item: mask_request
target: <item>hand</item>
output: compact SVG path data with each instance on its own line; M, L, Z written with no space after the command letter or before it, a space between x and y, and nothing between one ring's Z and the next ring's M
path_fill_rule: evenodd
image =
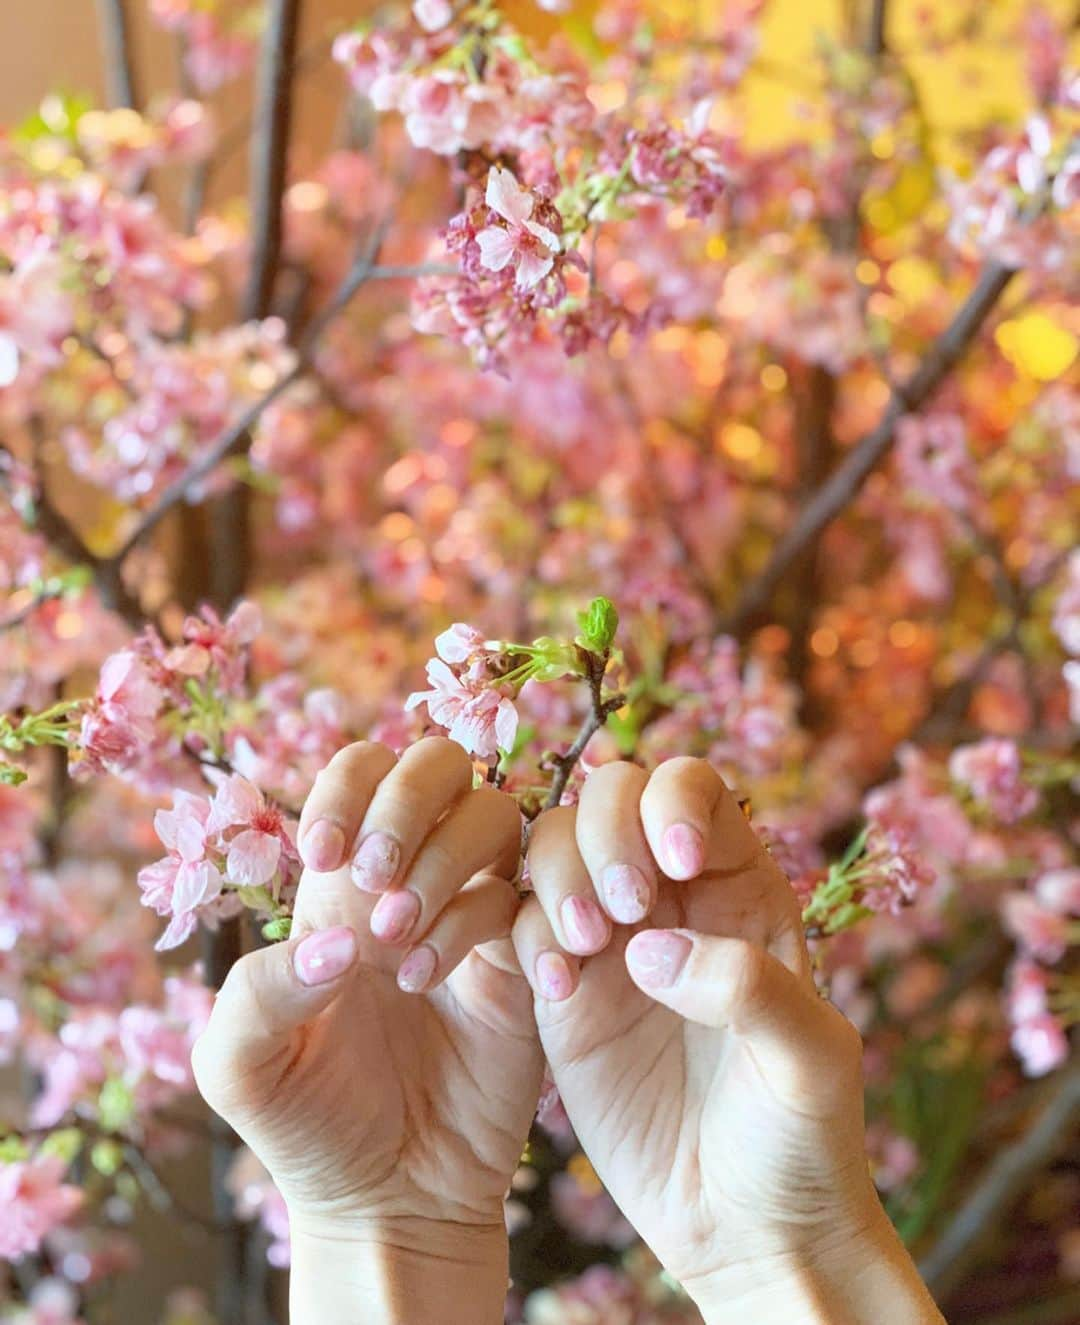
M503 1203L534 1113L543 1064L531 1017L531 998L507 938L518 903L513 884L520 860L521 817L513 799L491 788L472 789L473 767L463 749L442 738L420 741L398 760L383 746L360 743L339 752L319 777L302 814L298 842L307 867L300 883L291 941L247 955L235 965L217 999L210 1025L195 1047L194 1068L201 1092L261 1158L287 1201L293 1234L295 1282L297 1243L360 1244L473 1265L491 1260L500 1313L506 1283ZM325 1267L323 1251L310 1258Z
M534 989L539 1034L565 1107L588 1156L624 1214L713 1321L750 1311L755 1321L862 1320L848 1311L852 1278L883 1285L862 1266L878 1266L885 1221L870 1181L863 1146L861 1046L857 1030L815 991L796 898L720 778L704 761L673 758L650 776L628 762L603 765L586 782L577 809L555 809L534 824L528 865L535 895L522 910L513 933L520 962ZM923 1293L918 1314L893 1319L940 1320ZM813 1314L806 1292L811 1280L826 1314ZM833 1273L844 1285L829 1297Z

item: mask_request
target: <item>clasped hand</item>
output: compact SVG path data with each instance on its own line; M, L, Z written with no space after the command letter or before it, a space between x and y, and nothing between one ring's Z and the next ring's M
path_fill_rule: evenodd
M359 743L339 752L317 780L301 818L298 839L304 863L290 942L251 953L233 967L193 1057L199 1089L264 1162L288 1204L293 1243L292 1321L484 1325L500 1322L508 1272L503 1203L534 1113L546 1058L582 1147L627 1218L712 1323L748 1317L758 1322L941 1321L881 1210L867 1173L858 1033L815 989L795 897L717 773L703 760L671 759L650 775L629 762L604 765L588 778L577 806L549 811L533 824L526 864L532 891L522 905L515 886L523 826L514 800L489 786L474 788L472 763L460 746L428 737L397 758L380 744Z

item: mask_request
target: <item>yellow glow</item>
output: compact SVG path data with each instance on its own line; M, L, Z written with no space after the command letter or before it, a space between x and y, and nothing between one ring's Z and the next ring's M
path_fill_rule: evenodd
M80 613L73 611L63 611L57 617L54 623L54 632L57 637L63 639L73 639L79 636L83 627L83 618Z
M411 536L414 529L414 523L411 517L402 512L393 512L384 517L380 522L379 526L380 534L389 541L401 541Z
M877 642L871 639L859 639L852 646L850 652L851 660L855 666L864 669L874 666L879 659L879 648Z
M720 431L720 444L725 453L735 460L742 462L751 462L757 458L763 448L763 439L760 433L750 425L738 423L727 423Z
M1071 367L1077 356L1078 342L1074 335L1042 312L1032 312L1002 323L995 332L995 339L1004 356L1018 369L1039 381L1051 381L1061 376Z
M763 387L767 390L774 392L781 391L787 386L788 376L784 368L777 364L768 364L761 369L760 379Z
M287 193L288 204L295 210L312 212L322 210L329 203L329 192L325 186L314 181L300 181L290 187Z
M856 264L856 277L860 283L868 286L876 284L880 276L880 269L877 263L868 259L863 259Z
M824 659L835 655L839 646L839 637L836 631L829 627L820 627L813 632L810 639L811 648L814 654Z
M712 261L720 261L727 255L728 247L725 239L722 235L716 234L709 237L705 246L705 252L708 259Z
M627 96L627 86L622 80L614 79L602 83L589 85L585 93L596 109L600 114L616 111L626 104Z
M601 1191L602 1186L591 1164L585 1156L579 1153L573 1156L567 1163L567 1170L581 1189L588 1194L597 1194Z
M906 620L898 620L889 627L889 641L895 648L909 648L917 642L919 632L918 628L913 622Z
M909 305L913 305L923 302L939 287L940 282L933 266L924 259L913 255L900 258L889 265L886 279L897 295Z

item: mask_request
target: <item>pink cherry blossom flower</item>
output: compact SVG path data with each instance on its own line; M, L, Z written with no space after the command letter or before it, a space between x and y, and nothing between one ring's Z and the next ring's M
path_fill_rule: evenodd
M1069 923L1066 917L1042 904L1040 900L1026 893L1014 891L1006 894L1001 903L1002 916L1005 928L1017 941L1025 951L1042 961L1052 964L1060 960L1068 946Z
M55 1227L70 1219L83 1204L84 1196L80 1189L63 1182L65 1167L59 1157L39 1156L25 1161L0 1162L0 1210L4 1211L0 1224L0 1258L14 1260L38 1251L45 1236Z
M290 843L281 811L269 803L254 785L240 775L232 775L222 781L214 797L207 825L207 832L221 835L226 855L225 868L229 881L239 886L261 886L269 883L277 873Z
M487 683L467 685L440 659L432 659L427 666L427 677L432 689L425 692L414 692L406 701L406 712L425 703L433 721L447 729L450 738L460 744L468 751L481 757L492 757L501 749L512 749L518 725L518 713L511 699L501 695Z
M1040 1076L1049 1073L1067 1061L1069 1053L1069 1040L1059 1020L1052 1014L1048 1012L1042 1015L1023 1022L1013 1029L1010 1041L1014 1051L1020 1059L1027 1075Z
M162 915L169 915L172 919L155 947L166 950L185 941L195 929L199 910L210 905L221 895L224 882L218 865L207 856L211 808L207 799L182 791L175 791L172 811L159 810L155 816L155 829L169 853L167 857L141 870L137 876L143 903Z
M122 772L136 764L154 736L154 721L164 702L164 693L154 680L145 662L133 650L125 650L107 658L101 669L96 700L82 719L79 743L87 770Z
M418 23L428 32L435 32L447 26L453 18L453 8L448 0L415 0L412 9Z
M511 171L494 165L490 170L485 197L488 207L507 222L507 226L489 225L475 236L480 248L482 266L497 273L512 263L516 263L516 284L526 290L536 285L551 271L560 248L559 237L549 228L531 220L535 205L534 196L518 184Z
M1063 867L1050 870L1038 878L1034 885L1034 893L1040 904L1058 914L1065 916L1080 916L1080 867Z
M1003 739L989 738L977 743L957 748L949 758L949 771L954 780L966 786L977 802L981 802L1002 824L1013 824L1031 812L1038 804L1038 792L1023 781L1020 754L1015 742Z

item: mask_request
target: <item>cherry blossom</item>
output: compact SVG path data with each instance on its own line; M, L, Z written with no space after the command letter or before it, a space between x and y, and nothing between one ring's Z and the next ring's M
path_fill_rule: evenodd
M38 1250L45 1236L54 1228L70 1219L83 1204L84 1196L79 1188L64 1182L65 1164L56 1156L38 1156L25 1160L0 1162L0 1201L4 1210L4 1218L0 1226L0 1257L14 1261Z

